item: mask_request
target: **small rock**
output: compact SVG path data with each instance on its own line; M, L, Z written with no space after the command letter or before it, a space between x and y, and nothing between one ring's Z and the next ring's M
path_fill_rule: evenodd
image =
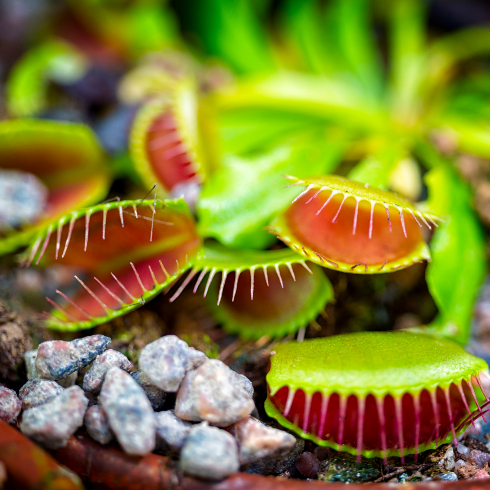
M20 413L22 406L22 402L17 396L14 390L1 386L0 387L0 419L6 421L7 423L11 423L15 422Z
M91 367L84 377L83 382L83 388L84 390L93 394L98 394L100 391L107 371L113 367L117 367L127 372L131 370L133 366L131 362L121 353L112 349L108 349L100 355L96 357Z
M84 418L84 423L88 434L95 440L101 444L108 444L113 438L113 434L110 428L108 419L105 411L101 405L95 405L88 408Z
M230 369L221 361L213 359L207 361L195 370L189 372L185 377L176 399L175 413L181 419L193 421L200 421L204 420L221 427L226 427L249 415L254 410L254 402L241 376Z
M293 469L297 471L294 465L304 450L305 442L303 439L297 439L294 447L285 455L274 458L270 458L267 460L262 460L251 464L244 470L248 473L266 475L277 475L282 474L288 470L293 466Z
M471 480L478 479L486 479L490 478L486 470L482 469L481 469L470 478Z
M108 418L111 429L119 443L127 454L142 455L153 451L155 444L155 417L150 403L144 391L134 379L126 372L116 367L112 367L106 374L99 398Z
M223 430L209 426L205 423L193 427L182 450L180 462L183 473L203 479L219 481L226 478L239 469L238 452L236 441L230 434Z
M471 450L468 455L468 458L472 460L474 463L480 467L484 467L485 463L486 463L490 462L490 454L477 450Z
M37 372L35 365L35 361L37 356L37 349L33 349L35 350L30 350L25 353L24 356L25 363L27 375L27 379L38 379L39 375ZM73 386L76 382L78 375L78 370L65 377L56 381L61 387L66 388Z
M316 456L310 452L306 451L297 459L295 466L302 475L306 478L312 479L316 477L320 470L320 462Z
M73 386L65 390L59 395L51 401L42 405L29 409L23 413L22 422L20 428L23 433L40 444L50 449L56 449L64 446L70 437L79 427L83 425L83 419L88 404L88 400L85 396L82 389L77 386Z
M470 451L469 448L464 445L460 443L459 443L457 447L458 452L466 456L468 455Z
M457 481L458 479L457 475L453 472L449 472L447 473L441 473L437 474L434 478L434 480L438 479L444 481Z
M156 423L157 445L164 450L169 449L175 451L180 451L184 445L192 427L190 423L180 420L172 410L155 413Z
M240 464L248 464L262 459L281 456L290 451L296 445L296 438L290 434L281 430L270 427L250 416L237 422L232 428L231 432L237 439L239 446L239 458Z
M338 481L346 483L360 483L373 480L381 475L380 465L378 461L374 459L361 458L361 462L357 462L356 457L346 454L339 453L332 458L331 461L322 463L321 470L317 478L322 481Z
M459 472L459 471L462 467L467 465L468 464L464 461L460 459L455 462L455 471Z
M154 385L167 392L176 392L178 389L187 371L196 368L208 358L203 353L189 347L186 342L182 341L176 335L167 335L149 344L143 348L139 358L139 367L149 378Z
M428 463L436 463L438 469L448 471L453 471L455 463L454 456L454 452L453 447L449 444L439 447L435 452L431 453L426 457L425 462ZM459 444L458 449L459 451Z
M165 392L153 384L150 380L146 374L141 371L135 371L130 374L136 382L142 387L146 394L151 404L154 411L158 411L163 408L166 396Z
M64 378L93 361L95 357L105 351L112 339L101 335L95 335L78 339L71 342L67 342L59 340L44 342L40 344L35 362L35 366L40 378L55 380Z
M19 397L22 401L22 407L24 411L34 407L42 405L49 402L61 394L65 390L56 381L44 380L36 378L32 378L19 390Z

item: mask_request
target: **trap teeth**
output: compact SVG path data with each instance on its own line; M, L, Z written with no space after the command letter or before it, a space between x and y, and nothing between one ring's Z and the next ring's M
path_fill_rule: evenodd
M408 267L418 262L430 259L429 249L423 238L422 227L426 226L430 229L437 226L437 217L420 211L409 201L395 194L337 176L326 176L305 180L295 179L294 185L306 186L304 190L294 199L288 209L274 220L270 227L271 231L288 246L308 259L322 266L350 273L365 274L390 272Z

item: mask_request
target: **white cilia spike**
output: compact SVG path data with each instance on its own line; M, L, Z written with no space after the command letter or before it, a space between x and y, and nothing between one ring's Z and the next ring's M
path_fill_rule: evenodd
M241 272L241 268L240 268L235 271L234 290L233 288L232 302L234 301L237 290L238 280Z
M124 228L124 224L123 211L123 206L118 206L119 211L119 215L121 223L121 227Z
M90 210L89 212L88 210L85 215L85 232L84 251L86 251L87 250L89 234L89 225L91 214Z
M217 305L219 305L221 301L224 287L228 273L227 269L222 272L222 277L220 285L217 303Z
M157 287L159 286L159 284L153 271L150 265L148 265L149 271L151 276L154 283L154 286Z
M42 241L42 237L40 235L36 241L33 246L32 248L28 259L26 265L28 267L30 266L40 246Z
M319 195L322 191L326 189L326 187L320 187L320 189L311 197L310 198L306 203L307 204L309 203Z
M387 218L389 225L389 229L391 233L392 231L392 225L389 212L389 206L385 203L384 202L385 211L386 210Z
M38 265L44 254L46 250L52 234L53 229L53 225L50 225L48 228L45 240L44 241L40 254L35 264Z
M415 215L414 211L410 209L409 211L417 224L418 224L419 227L422 227L422 225L418 220Z
M161 260L159 260L159 265L160 263L161 268L165 275L167 279L171 276L170 275L164 266Z
M62 231L64 224L64 218L61 218L59 221L57 232L57 237L55 255L55 260L59 259L58 258L60 247L60 246Z
M339 193L339 191L332 191L329 197L325 202L320 208L317 212L316 215L318 216L321 212L328 204L332 199L333 197Z
M311 406L312 396L311 394L305 393L305 400L303 417L303 421L302 430L307 433L309 423Z
M280 284L281 284L281 288L284 288L283 280L282 279L279 268L279 264L275 264L275 268Z
M180 265L178 259L175 259L176 265L176 270L179 271L180 271L181 267L180 269Z
M428 220L429 220L437 229L438 225L434 220L429 214L427 214L425 215Z
M359 200L360 202L359 198L356 197L356 202L354 216L353 223L353 227L352 234L355 235L356 233L357 224L358 216Z
M439 445L438 444L440 437L440 424L439 409L437 401L437 387L435 390L430 392L432 407L434 416L435 424L436 445Z
M361 462L361 455L363 447L364 422L365 414L365 398L361 395L358 399L358 416L357 439L357 453L356 458L357 462Z
M298 200L310 191L314 186L312 183L311 185L307 186L305 190L303 191L291 201L291 205L292 204Z
M330 396L322 393L322 397L320 417L320 421L317 433L317 436L319 439L323 439L325 432L325 427L327 415Z
M380 430L380 440L384 462L387 463L387 446L386 427L386 423L384 411L384 397L375 397L378 417L379 424Z
M204 277L207 273L209 269L208 267L205 267L201 272L197 280L193 290L193 293L197 293L196 292L200 284Z
M415 420L415 454L414 452L415 461L417 461L419 445L420 437L421 422L420 415L421 410L420 401L420 393L413 394L413 401Z
M423 222L429 229L430 230L432 230L432 228L427 221L423 215L420 211L415 212L417 213Z
M174 294L169 300L169 302L172 302L176 300L180 295L185 288L195 276L197 274L198 270L196 269L192 269L184 280L181 285Z
M402 405L402 397L394 397L395 407L395 425L398 438L399 449L400 451L400 457L403 465L405 460L404 454L405 450L404 445L403 424Z
M251 283L251 300L253 300L254 288L254 281L255 271L255 267L251 267L250 269Z
M337 219L344 204L346 200L349 196L346 194L345 194L335 215L333 219L332 218L332 223L336 223Z
M467 400L465 395L461 384L457 383L456 386L466 409L468 413L472 424L474 428L475 426L474 420L472 414L472 413L468 405Z
M405 238L407 238L407 233L404 216L403 213L403 209L400 207L398 208L401 222L401 224Z
M476 376L477 382L478 384L480 389L485 397L485 399L487 402L490 401L490 399L486 393L483 387L483 385L479 375Z
M454 422L451 405L450 400L450 395L449 391L450 387L443 389L444 394L446 403L446 407L450 424L453 438L453 443L456 447L458 444L455 431Z
M477 399L476 394L474 390L471 378L471 376L468 382L467 380L467 384L469 388L472 395L473 399L475 403L484 422L486 423L485 417L484 416L480 405Z
M347 401L347 397L339 394L339 422L338 437L337 444L341 447L343 444L345 424L346 415Z
M293 281L296 281L296 279L291 263L287 262L286 265L289 270L291 275L293 279Z
M111 275L113 278L121 288L133 302L137 299L128 291L128 290L117 278L112 272Z
M269 286L269 282L268 275L267 267L268 266L264 265L262 267L263 270L266 283L267 286Z
M68 234L66 239L64 248L61 257L64 258L68 248L72 235L74 227L76 220L76 215L75 215L70 219Z
M108 313L111 311L103 301L77 276L75 275L74 277L90 295L100 304L104 310Z
M311 274L313 274L312 270L308 267L305 261L300 261L299 264L300 264Z
M288 394L284 409L283 416L286 417L288 416L291 409L296 392L295 390L288 388Z
M122 305L121 306L122 308L125 304L121 298L119 297L114 293L97 278L95 276L94 279L110 296Z
M106 208L103 209L102 229L102 238L104 241L106 237L106 233L107 215L108 209Z
M139 217L137 210L137 206L134 204L133 203L132 208L133 206L134 216L137 220Z
M376 203L373 201L371 201L370 204L371 204L370 215L369 230L368 235L369 239L372 239L373 226L373 222L374 208Z
M143 284L140 276L136 268L133 263L134 262L130 262L130 265L134 272L138 282L142 290L143 294L146 292L147 292L147 290Z
M306 328L305 327L301 327L298 331L297 337L297 341L298 343L302 343L304 341L306 332Z
M92 319L92 316L82 308L78 305L66 295L62 292L58 290L55 292L61 296L74 307L79 310L82 314L86 315L89 319Z
M208 280L206 284L204 293L203 297L206 297L211 283L217 271L217 269L216 268L212 268L208 277Z
M79 321L65 309L52 300L50 298L46 297L46 300L54 307L60 311L68 318L72 321Z

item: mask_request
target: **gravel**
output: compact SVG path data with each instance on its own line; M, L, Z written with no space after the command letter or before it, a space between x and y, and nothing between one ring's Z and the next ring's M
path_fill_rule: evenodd
M155 444L155 416L150 403L144 391L134 379L126 372L116 367L112 367L106 374L99 399L108 417L110 427L116 438L127 454L142 455L153 451Z
M165 450L169 449L177 452L182 449L187 439L192 427L190 423L183 421L176 416L173 410L163 411L155 414L156 424L157 445L161 450Z
M28 380L33 379L39 378L35 365L38 349L28 351L24 354L24 358ZM75 371L64 378L56 381L58 384L64 388L67 388L75 384L78 376L78 371Z
M14 390L1 386L0 387L0 419L5 421L8 423L14 423L19 415L21 411L22 407L22 403Z
M64 446L70 437L79 427L83 425L83 419L88 404L88 400L85 396L82 389L77 386L69 388L48 403L29 409L23 413L22 422L20 428L23 433L43 446L52 449L57 449Z
M230 434L223 430L209 426L205 423L193 427L182 450L180 464L182 470L185 474L208 480L221 480L226 478L235 472L239 470L238 451L236 441Z
M108 418L106 413L102 406L98 405L95 405L88 408L84 418L84 424L88 434L99 443L104 445L109 443L113 438L113 434L110 428Z
M35 367L40 378L54 380L62 379L87 365L94 360L96 356L104 352L111 341L111 339L102 335L95 335L78 339L71 342L67 342L59 340L44 342L40 344L35 362Z
M490 454L477 450L471 450L468 455L468 458L480 467L484 467L485 463L489 463L490 461Z
M130 374L136 382L142 387L146 394L152 406L153 410L158 411L163 408L166 396L165 392L153 384L148 377L148 376L141 371L135 371Z
M23 411L49 402L65 391L57 382L49 380L43 380L36 378L32 378L19 390L19 397L22 401L22 405Z
M83 382L83 389L87 392L94 394L98 394L100 391L106 374L109 369L113 367L117 367L127 372L129 372L133 367L133 365L126 356L119 352L111 349L104 351L101 355L96 357L91 367L84 377Z
M186 342L173 335L167 335L145 346L142 350L139 359L139 367L148 377L152 383L161 389L167 392L176 392L178 389L187 371L194 369L204 362L207 358L204 353L189 347Z
M316 477L319 472L321 467L320 462L316 456L310 452L306 451L298 458L295 464L296 469L306 478L312 479Z
M230 431L237 439L239 446L239 458L240 464L248 464L263 459L282 456L290 450L296 445L296 438L287 432L267 426L253 417L249 416L236 423Z
M177 395L175 410L176 415L182 419L192 421L207 421L219 427L226 427L249 415L254 410L254 403L249 389L241 376L233 371L221 361L214 359L207 361L196 369L187 374Z

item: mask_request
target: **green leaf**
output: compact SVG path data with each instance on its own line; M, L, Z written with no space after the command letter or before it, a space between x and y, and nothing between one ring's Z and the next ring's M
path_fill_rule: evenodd
M443 217L447 221L439 227L432 238L430 246L433 261L428 267L426 276L429 289L439 309L439 315L429 327L430 328L463 344L468 340L473 307L480 286L485 275L487 266L485 249L486 245L484 234L478 219L471 206L471 193L469 188L449 165L437 165L426 175L426 181L429 191L431 211Z
M198 203L197 212L199 219L199 230L203 237L214 237L222 243L232 247L257 248L265 248L276 239L264 229L275 215L284 209L298 192L293 189L283 189L288 183L284 176L290 173L301 178L331 172L339 163L344 146L343 141L328 139L325 134L315 133L314 137L279 146L266 153L247 156L229 155L224 157L221 170L204 186L201 198Z

